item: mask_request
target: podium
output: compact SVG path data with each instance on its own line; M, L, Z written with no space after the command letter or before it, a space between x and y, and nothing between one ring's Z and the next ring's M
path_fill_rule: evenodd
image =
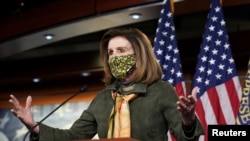
M131 138L115 138L111 139L97 139L83 140L73 140L76 141L139 141L139 140Z

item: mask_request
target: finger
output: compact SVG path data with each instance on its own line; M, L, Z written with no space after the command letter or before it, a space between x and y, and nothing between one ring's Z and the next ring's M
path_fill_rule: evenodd
M184 107L180 105L178 105L177 108L178 111L183 112L184 111Z
M19 106L20 107L19 101L18 101L14 95L10 95L10 99L9 102L13 104L13 105L16 110Z
M183 110L182 111L186 109L187 107L185 103L180 101L177 101L177 106L178 104L177 109Z
M192 90L191 95L195 97L196 98L198 90L198 87L194 87Z
M9 110L17 117L18 117L17 111L14 109Z
M30 96L28 96L26 100L26 104L25 108L30 108L32 103L32 97Z
M188 97L180 96L179 99L180 102L183 106L184 107L188 106L190 103L190 99Z
M187 107L177 106L177 110L182 114L186 114L187 112Z
M179 101L183 102L184 103L188 102L190 100L184 96L179 96Z
M11 94L10 96L10 100L8 101L11 101L12 104L16 99L15 96Z
M20 104L19 103L19 102L17 98L13 95L10 95L10 97L13 102L14 103Z
M197 95L198 87L194 87L192 90L191 95L189 95L189 97L187 98L189 98L191 103L196 103L197 99Z

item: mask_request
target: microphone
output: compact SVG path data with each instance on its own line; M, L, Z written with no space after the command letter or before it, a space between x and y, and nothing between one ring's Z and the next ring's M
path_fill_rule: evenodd
M37 123L37 124L32 127L32 128L28 130L23 139L23 141L25 141L29 133L38 126L51 115L66 103L74 97L79 94L86 91L88 88L86 85L83 85L79 90L74 93L74 94L64 101L57 107L46 116L38 122Z

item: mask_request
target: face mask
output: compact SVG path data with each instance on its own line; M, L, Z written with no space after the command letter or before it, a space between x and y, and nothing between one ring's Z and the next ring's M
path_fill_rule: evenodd
M131 55L115 56L109 59L109 66L111 70L112 75L117 79L122 80L124 80L128 74L132 72L133 71L133 67L135 67L135 62L134 55L130 54Z

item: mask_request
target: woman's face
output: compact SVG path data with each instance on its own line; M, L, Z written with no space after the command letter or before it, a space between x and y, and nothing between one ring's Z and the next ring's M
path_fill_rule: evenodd
M134 54L134 50L130 42L125 38L121 36L118 36L113 38L109 41L108 48L108 52L109 58L113 57L114 56L119 56L123 55Z

